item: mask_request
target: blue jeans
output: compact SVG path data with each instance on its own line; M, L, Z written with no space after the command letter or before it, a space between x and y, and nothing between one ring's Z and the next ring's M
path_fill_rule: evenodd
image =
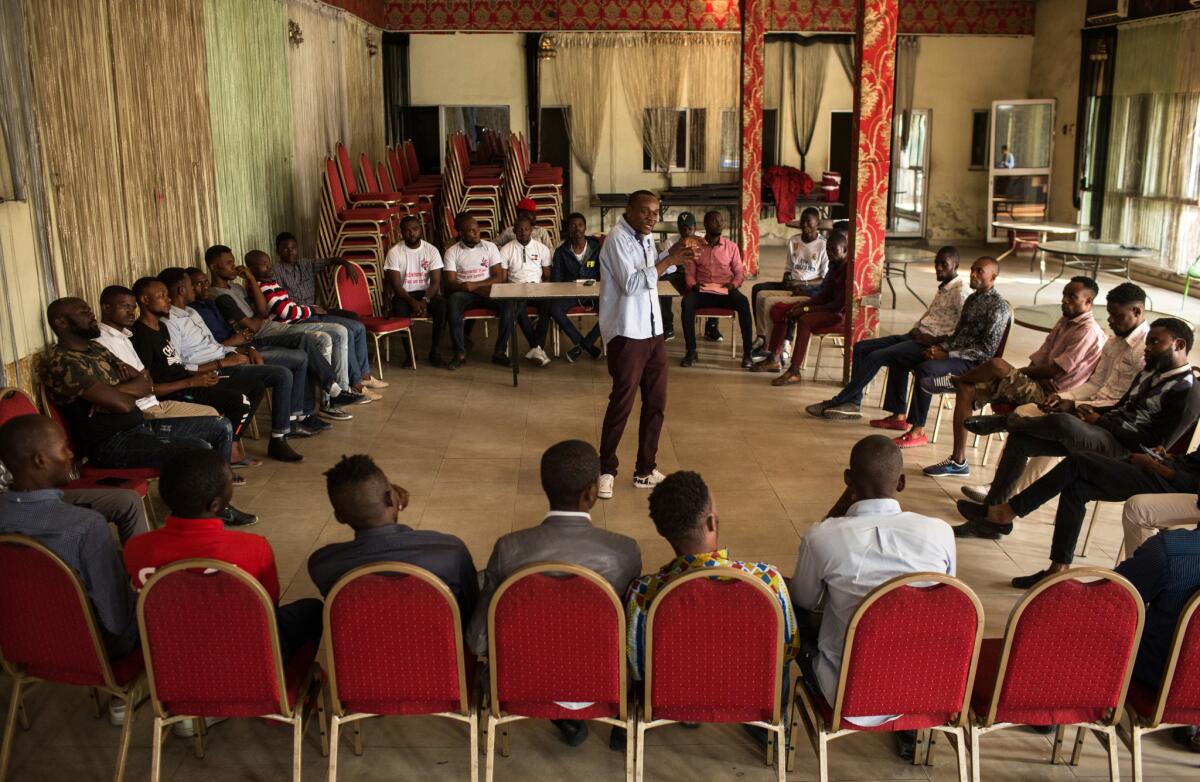
M347 345L347 356L350 379L351 384L359 382L370 376L371 371L367 340L367 333L363 324L357 320L327 314L315 316L311 319L322 323L339 325L345 328L348 336Z
M905 334L887 336L861 341L854 345L851 376L849 382L831 401L836 405L850 403L861 406L865 389L883 367L890 366L900 357L919 357L926 348ZM901 372L890 372L887 390L889 395L896 393L891 379L892 374L901 374L907 380L907 371ZM903 410L907 393L907 382L900 389L899 409ZM890 395L884 407L891 409L888 404L897 404Z
M338 384L344 391L351 388L349 356L349 333L342 325L331 323L323 323L313 319L304 321L288 324L289 329L309 334L321 341L323 348L327 341L329 353L325 357L332 367Z
M291 394L287 401L288 412L290 416L304 416L308 411L305 402L309 360L307 353L301 349L272 346L263 348L259 351L266 365L282 367L291 374ZM281 405L282 398L274 400L274 405Z
M222 370L231 377L248 377L258 380L267 388L271 390L273 395L272 414L272 434L287 434L290 430L291 406L293 399L293 372L283 366L265 363L261 365L244 365ZM298 351L288 351L298 354L301 360L307 363L306 357Z
M234 427L225 417L185 417L145 420L142 424L114 435L93 450L90 461L97 466L113 468L160 468L168 458L179 451L203 448L211 448L221 454L226 463L230 460Z
M327 348L332 344L328 335L317 332L306 333L298 331L290 331L283 334L253 340L255 345L266 358L265 348L283 347L296 349L304 352L306 356L309 381L301 384L303 391L302 409L308 411L314 408L313 382L322 391L326 391L337 379L327 355ZM269 363L275 363L268 358Z
M594 346L596 341L600 338L600 331L598 321L585 337L581 334L567 314L570 308L579 304L587 306L588 302L567 300L557 300L550 302L550 316L559 326L564 335L575 345L582 346Z

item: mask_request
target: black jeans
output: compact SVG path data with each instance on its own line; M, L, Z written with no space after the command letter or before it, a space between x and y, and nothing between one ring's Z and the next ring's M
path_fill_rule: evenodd
M243 430L255 413L265 393L265 386L260 380L246 376L234 376L238 368L223 369L222 379L214 386L187 389L172 394L168 398L191 402L212 407L221 415L230 421L233 426L233 440L239 440Z
M696 350L695 313L696 309L711 308L732 309L736 311L743 347L743 355L747 357L751 354L753 322L753 317L750 302L740 291L732 290L725 295L705 293L694 291L684 296L681 306L682 329L684 333L686 350L692 352Z
M1051 548L1051 560L1056 563L1071 564L1086 512L1087 502L1094 501L1122 502L1135 495L1187 491L1186 487L1174 487L1171 482L1136 465L1094 453L1074 453L1061 462L1045 475L1009 501L1017 515L1025 516L1059 495Z
M441 296L436 296L426 299L426 290L409 291L409 296L418 301L425 301L432 328L430 355L435 355L439 353L442 336L445 331L447 319L447 300ZM392 314L396 317L412 317L412 308L408 302L398 297L394 297L391 304Z
M519 307L515 307L517 324L531 349L537 347L544 347L551 323L551 301L537 301L531 304L522 301ZM537 321L535 326L528 312L530 305L535 309Z
M159 468L172 455L180 451L201 448L210 448L219 452L227 463L230 459L232 444L232 425L228 419L220 416L168 418L146 420L138 426L118 433L96 446L89 455L96 466L114 468Z
M1115 459L1125 459L1129 450L1104 428L1086 423L1071 414L1057 413L1039 417L1024 417L1014 413L1007 417L1008 438L985 502L988 505L999 504L1007 500L1025 468L1029 458L1033 456L1065 456L1077 453L1095 453Z
M465 345L464 314L467 310L481 308L490 310L499 317L500 323L494 353L505 353L507 340L511 325L510 309L505 302L494 301L474 293L463 291L455 291L447 299L447 316L451 337L452 348L455 355L464 355L466 351Z
M276 622L279 636L282 659L286 664L291 657L309 642L319 645L323 629L323 602L316 598L305 598L276 608Z
M664 333L672 333L674 329L672 302L673 297L663 296L659 297ZM684 270L680 266L675 272L660 276L658 280L670 283L675 290L682 296L686 291L686 279Z

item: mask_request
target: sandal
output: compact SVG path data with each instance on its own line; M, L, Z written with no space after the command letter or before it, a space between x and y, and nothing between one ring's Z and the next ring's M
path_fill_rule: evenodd
M241 459L230 463L231 469L237 469L251 467L257 467L262 466L263 462L253 457L246 456Z
M773 386L782 386L801 382L802 378L800 374L789 369L788 371L773 379L771 382Z

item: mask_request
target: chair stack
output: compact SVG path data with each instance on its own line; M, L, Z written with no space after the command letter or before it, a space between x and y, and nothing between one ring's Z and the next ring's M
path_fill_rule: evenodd
M559 243L561 226L563 219L562 197L563 169L544 163L531 163L528 146L522 134L510 133L505 168L504 216L506 225L512 225L516 217L516 204L527 198L538 204L536 224L548 229L555 244Z
M497 166L476 166L471 164L468 143L464 134L460 132L448 136L443 177L443 194L450 214L455 215L464 212L471 214L478 222L483 238L491 238L500 232L502 169Z
M325 257L338 256L380 268L387 249L399 239L400 210L364 199L356 203L348 197L338 165L332 157L324 160L324 191L317 238L317 253Z

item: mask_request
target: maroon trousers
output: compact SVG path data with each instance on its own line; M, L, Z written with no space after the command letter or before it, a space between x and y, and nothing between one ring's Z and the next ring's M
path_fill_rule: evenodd
M664 418L667 395L667 376L668 364L664 337L659 335L648 339L630 339L618 336L607 343L607 367L612 380L612 388L602 426L600 453L602 473L616 475L618 466L617 450L639 389L642 397L635 476L647 475L655 469L658 444Z

